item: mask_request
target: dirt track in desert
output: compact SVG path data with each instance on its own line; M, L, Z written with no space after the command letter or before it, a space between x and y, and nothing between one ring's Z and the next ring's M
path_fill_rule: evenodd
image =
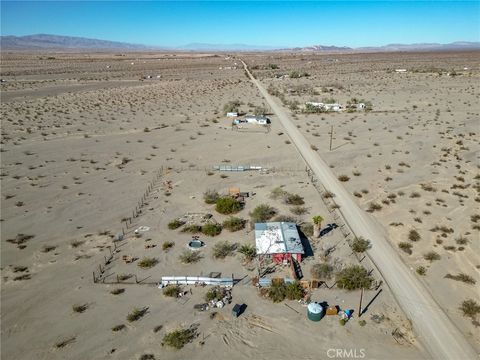
M340 210L351 228L357 236L362 236L372 240L373 245L368 254L385 279L403 310L412 322L417 334L434 359L473 359L477 356L472 348L424 287L402 261L385 238L385 231L375 220L356 204L352 197L340 183L329 168L316 151L312 150L309 143L293 124L285 110L270 95L260 82L251 75L246 64L242 61L252 81L258 88L288 133L299 152L326 189L334 193L336 201L340 206Z

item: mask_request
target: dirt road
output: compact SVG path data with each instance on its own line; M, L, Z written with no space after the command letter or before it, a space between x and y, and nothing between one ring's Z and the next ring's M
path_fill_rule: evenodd
M405 265L396 251L390 244L384 229L375 219L358 206L352 195L344 188L318 153L310 148L310 144L293 123L285 109L270 96L262 84L251 75L246 64L242 61L246 71L282 124L297 149L325 188L335 194L335 200L348 224L354 233L371 241L372 247L367 253L381 273L405 314L411 321L419 341L425 346L433 359L445 359L454 360L478 359L478 355L455 325L438 305L425 287L411 270Z

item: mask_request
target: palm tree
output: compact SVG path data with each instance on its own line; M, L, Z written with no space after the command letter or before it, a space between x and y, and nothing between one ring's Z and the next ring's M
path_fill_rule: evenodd
M314 228L314 232L313 236L317 238L321 235L320 234L321 224L324 219L319 215L317 215L313 217Z

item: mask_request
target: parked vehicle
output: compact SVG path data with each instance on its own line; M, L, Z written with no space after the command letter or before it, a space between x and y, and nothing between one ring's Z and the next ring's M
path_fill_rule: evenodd
M336 223L331 223L333 224L327 224L327 226L320 231L320 237L321 237L327 234L333 230L339 227L338 226Z

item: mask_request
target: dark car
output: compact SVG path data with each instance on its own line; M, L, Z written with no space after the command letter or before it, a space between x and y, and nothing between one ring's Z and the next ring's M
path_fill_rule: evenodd
M320 231L320 237L325 235L332 231L333 230L339 227L338 226L338 225L334 223L330 224L326 224L328 225Z

